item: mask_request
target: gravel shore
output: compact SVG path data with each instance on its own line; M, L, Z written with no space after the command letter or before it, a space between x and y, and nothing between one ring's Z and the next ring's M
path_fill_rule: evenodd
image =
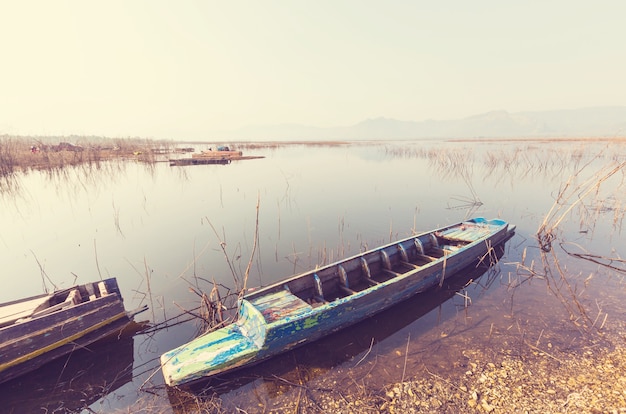
M620 348L610 351L606 351L596 354L592 351L585 351L582 356L572 356L565 360L556 360L541 352L536 352L535 358L526 361L506 356L501 361L484 363L478 356L471 355L468 369L456 383L436 377L397 384L386 392L387 401L380 405L380 412L401 413L436 412L537 413L626 413L626 349Z
M362 389L362 392L344 393L326 384L315 390L308 389L298 401L291 401L279 408L275 407L268 412L333 413L452 413L470 412L485 413L626 413L626 335L621 335L614 347L593 347L572 353L560 352L550 353L534 350L523 356L502 354L498 361L479 350L466 351L465 371L452 378L444 378L428 372L421 378L390 385L379 391Z

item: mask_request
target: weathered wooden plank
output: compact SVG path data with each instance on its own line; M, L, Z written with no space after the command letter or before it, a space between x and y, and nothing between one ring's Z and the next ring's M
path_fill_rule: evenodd
M0 384L35 370L47 363L68 354L76 349L83 348L93 343L110 336L117 337L129 323L130 318L121 316L112 321L108 321L95 329L74 337L70 340L56 347L48 349L46 352L27 358L17 364L9 365L0 372Z
M255 299L250 301L261 313L265 318L268 323L270 323L276 320L287 317L292 317L300 313L310 310L311 306L285 289L266 296Z
M108 303L88 310L80 309L80 313L72 313L71 309L63 311L65 318L54 323L50 323L39 329L22 333L22 335L9 341L0 343L0 373L6 364L15 364L28 359L28 354L33 357L71 341L86 333L99 328L113 321L126 315L123 305L117 301Z
M36 311L36 309L47 303L49 299L52 295L44 295L22 301L17 301L7 304L0 305L0 328L14 323L18 320L29 317Z
M76 313L75 307L55 312L55 313L20 323L5 327L0 330L0 347L16 341L20 341L23 336L45 329L51 325L55 325L61 323ZM80 312L90 312L106 305L114 303L118 304L123 308L122 300L116 295L111 295L78 305Z

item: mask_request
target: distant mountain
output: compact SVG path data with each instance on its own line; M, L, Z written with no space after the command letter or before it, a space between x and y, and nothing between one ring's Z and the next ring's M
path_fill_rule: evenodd
M599 137L626 136L626 106L614 106L564 110L510 113L506 111L494 111L456 120L402 121L383 117L366 120L351 126L330 128L322 128L291 124L252 126L233 131L223 132L221 138L235 140L375 140L398 139L461 138L572 137Z

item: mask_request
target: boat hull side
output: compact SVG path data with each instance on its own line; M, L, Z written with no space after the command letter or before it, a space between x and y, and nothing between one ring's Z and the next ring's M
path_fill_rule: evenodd
M282 352L319 339L327 335L352 325L432 287L438 284L444 279L454 274L485 256L490 248L495 247L509 236L506 223L489 221L493 225L502 226L488 238L471 243L461 249L448 260L434 262L408 274L316 308L298 318L278 321L267 326L267 336L264 345L256 357L255 361L269 358Z
M114 294L94 301L78 305L72 308L2 329L0 345L0 383L4 382L34 370L46 363L69 353L77 347L83 347L123 329L130 320L118 295Z
M299 319L286 322L281 322L268 326L267 339L259 356L269 357L281 352L321 338L329 334L354 324L436 285L448 275L452 275L477 259L477 253L485 254L486 249L471 249L466 252L460 253L458 258L447 262L444 269L444 261L436 262L404 277L371 288L316 308Z
M448 276L452 275L486 254L489 247L485 241L478 241L475 245L466 247L463 251L459 251L453 259L446 261L444 267L444 261L435 262L405 276L337 300L314 309L300 318L293 320L278 322L268 325L266 341L258 357L267 358L286 350L296 347L308 342L312 342L322 337L356 323L430 288L436 285ZM494 235L494 244L502 238Z

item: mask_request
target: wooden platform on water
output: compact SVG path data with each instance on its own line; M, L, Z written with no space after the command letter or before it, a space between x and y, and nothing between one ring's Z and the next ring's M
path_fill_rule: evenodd
M216 164L225 165L229 164L233 161L245 160L266 158L263 156L238 156L234 157L223 158L203 157L190 158L172 159L169 160L171 166L180 166L199 165Z

